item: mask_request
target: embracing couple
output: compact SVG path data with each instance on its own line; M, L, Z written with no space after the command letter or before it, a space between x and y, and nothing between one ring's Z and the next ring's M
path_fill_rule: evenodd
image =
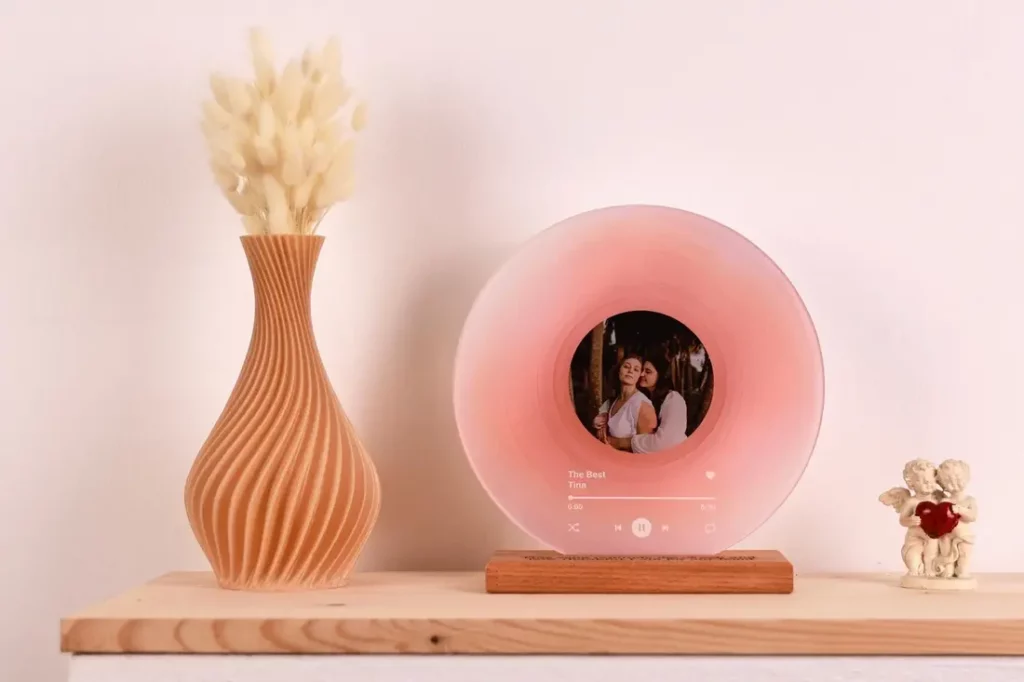
M670 366L667 360L657 355L647 358L634 354L626 354L618 366L616 398L603 402L593 424L599 439L619 450L641 453L651 453L673 447L687 438L687 408L683 396L672 388Z

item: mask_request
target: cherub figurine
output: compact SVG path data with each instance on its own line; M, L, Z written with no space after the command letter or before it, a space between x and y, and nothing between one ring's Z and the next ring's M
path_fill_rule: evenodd
M965 493L965 489L970 480L970 469L965 461L950 459L939 465L937 475L938 481L946 494L946 501L952 503L951 512L959 517L958 522L950 532L939 538L939 555L937 562L939 573L944 577L971 578L969 564L974 542L974 532L971 526L977 519L977 504L973 497Z
M973 522L977 516L975 500L963 493L969 478L969 469L964 461L948 460L938 467L923 458L909 461L904 467L903 476L908 488L893 487L878 497L880 501L899 512L900 524L907 529L901 555L908 572L900 579L903 587L935 589L968 589L974 587L974 582L966 571L973 542L973 531L960 524Z
M941 495L935 465L925 459L917 459L906 463L903 472L903 478L908 488L892 488L881 495L878 500L890 506L899 513L900 524L907 529L901 555L907 568L907 576L922 576L931 573L928 569L938 554L938 542L936 538L931 538L921 526L922 520L917 514L917 508L924 502L936 503Z

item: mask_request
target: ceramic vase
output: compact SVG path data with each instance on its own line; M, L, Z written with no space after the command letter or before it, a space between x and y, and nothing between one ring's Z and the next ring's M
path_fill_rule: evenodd
M255 299L254 325L248 352L233 391L191 468L185 487L185 505L191 527L222 588L246 590L292 590L333 588L344 585L377 519L380 505L380 487L377 473L338 400L328 379L314 338L310 302L314 271L325 237L305 235L241 236L253 283Z

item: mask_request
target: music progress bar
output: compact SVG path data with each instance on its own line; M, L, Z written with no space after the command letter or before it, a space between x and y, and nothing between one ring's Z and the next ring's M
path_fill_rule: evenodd
M716 497L694 496L601 496L579 495L569 495L567 500L631 500L654 501L659 500L682 501L714 501Z

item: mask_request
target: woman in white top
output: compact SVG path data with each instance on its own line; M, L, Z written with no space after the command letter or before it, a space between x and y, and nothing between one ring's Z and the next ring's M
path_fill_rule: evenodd
M609 437L628 439L638 434L647 434L653 431L657 422L656 414L650 399L637 388L643 371L643 360L635 355L626 355L620 363L617 379L618 387L618 394L614 400L606 401L600 407L599 414L594 423L599 438L606 442Z
M643 363L643 374L638 383L639 388L651 396L652 405L657 415L657 427L653 433L638 433L628 437L609 437L606 442L618 449L638 453L653 453L670 448L684 441L687 437L688 420L686 402L682 395L671 388L671 372L669 363L658 356L654 356Z

